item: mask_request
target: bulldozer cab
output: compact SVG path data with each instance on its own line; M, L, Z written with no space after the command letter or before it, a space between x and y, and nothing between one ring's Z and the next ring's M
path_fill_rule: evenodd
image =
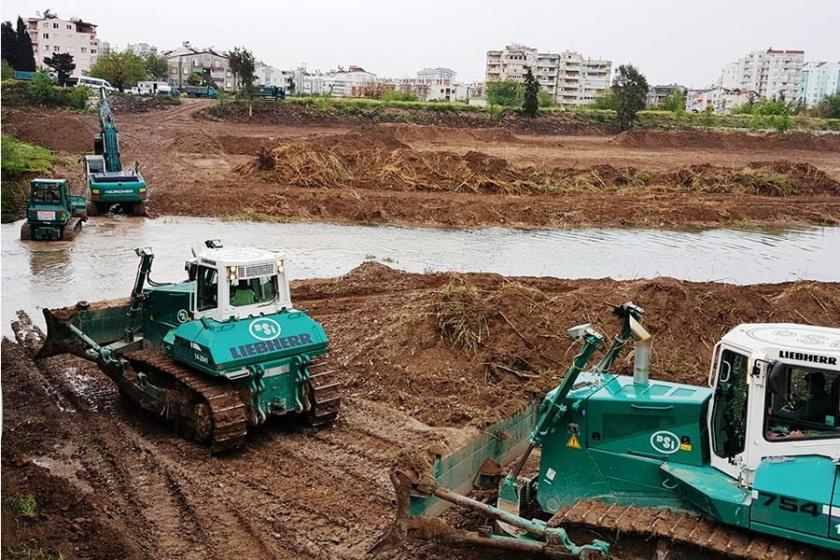
M282 254L261 249L225 248L215 241L210 241L193 249L194 258L187 262L187 269L196 286L192 301L193 316L198 319L205 317L220 321L276 312L285 309L292 309L289 286Z
M750 483L752 476L762 461L770 457L815 455L840 460L840 329L789 324L744 324L730 331L716 346L709 381L714 392L708 414L712 466L734 478Z
M65 208L69 206L68 201L68 189L66 180L44 179L37 179L32 181L31 185L30 202L30 206L48 206Z

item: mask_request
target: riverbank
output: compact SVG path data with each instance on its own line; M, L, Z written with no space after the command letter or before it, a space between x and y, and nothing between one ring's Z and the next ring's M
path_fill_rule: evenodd
M555 384L576 352L562 334L569 326L587 321L609 336L617 327L607 304L631 300L647 309L643 322L654 337L651 378L704 384L713 345L723 333L740 322L787 321L840 327L840 283L803 282L744 286L659 279L627 281L510 277L491 274L407 273L368 263L338 278L293 282L292 299L323 324L331 338L331 361L343 384L344 403L340 419L331 429L310 430L290 421L272 422L253 433L241 453L213 457L205 447L179 438L160 423L125 405L111 381L89 363L61 355L36 364L26 347L38 342L21 336L24 346L5 339L2 350L3 412L4 547L25 547L74 558L227 558L244 554L270 558L361 559L391 521L394 506L388 472L401 452L439 452L453 448L484 425L540 397ZM479 559L481 552L414 543L389 558ZM629 372L633 361L624 357L617 364L618 371Z
M561 132L485 126L481 123L393 124L368 126L306 117L284 123L262 118L239 122L194 118L214 105L211 101L185 100L181 106L140 115L118 114L124 161L138 160L150 187L149 211L154 215L208 216L234 220L303 221L455 227L495 226L553 228L602 227L769 227L840 224L840 136L833 134L754 134L706 131L644 131L614 136L583 130ZM58 111L4 110L3 130L27 141L77 155L88 152L97 117Z

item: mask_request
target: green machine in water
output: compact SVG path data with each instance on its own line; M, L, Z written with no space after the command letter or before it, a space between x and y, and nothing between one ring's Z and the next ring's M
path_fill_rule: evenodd
M84 156L85 175L90 193L89 214L95 215L110 208L113 204L119 204L135 215L146 215L146 203L148 196L147 185L139 170L139 164L135 162L133 170L124 170L122 164L117 126L104 88L100 88L99 103L100 131L94 138L94 155Z
M68 182L64 179L35 179L31 181L26 220L21 227L21 240L73 240L81 230L82 224L87 218L84 197L70 195Z
M214 450L226 450L242 446L249 426L261 425L270 417L297 413L314 426L330 425L337 417L340 405L338 390L324 359L328 351L328 338L322 326L303 311L293 307L282 254L259 249L224 248L218 241L210 241L193 249L193 258L187 261L188 280L169 284L155 283L149 278L154 254L149 248L136 250L141 259L134 287L128 299L92 303L82 302L72 307L45 311L48 333L38 358L67 352L95 361L128 398L146 410L174 423L184 434L211 445Z
M684 547L742 558L827 558L840 552L840 329L791 324L743 324L729 331L715 347L708 388L648 379L650 337L640 323L643 310L629 302L616 309L623 320L622 330L596 366L586 366L606 339L587 324L569 330L569 335L583 345L560 384L539 404L492 427L461 450L436 459L430 473L415 473L397 469L391 476L397 491L398 513L394 527L373 550L387 550L411 535L561 557L608 558L610 544L603 539L577 546L566 531L575 529L659 539L670 547ZM453 528L434 517L451 503L477 512L496 522L492 530L475 533ZM512 466L498 484L498 500L494 507L463 495L501 471L500 463ZM610 368L626 343L635 341L634 376L610 374ZM534 449L539 449L539 468L526 467Z

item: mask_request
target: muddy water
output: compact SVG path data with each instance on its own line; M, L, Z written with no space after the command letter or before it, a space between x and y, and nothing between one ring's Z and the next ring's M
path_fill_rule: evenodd
M629 279L665 276L697 281L717 281L742 284L804 280L840 281L840 228L817 228L773 234L764 232L724 230L697 232L603 229L547 230L445 230L312 224L278 224L223 221L193 218L163 218L155 220L108 218L92 218L74 243L19 241L20 223L2 225L2 333L10 333L9 323L17 309L24 309L41 321L41 308L69 305L81 300L96 300L128 296L138 264L133 248L151 246L156 254L152 277L156 282L183 279L183 267L193 242L216 237L228 245L246 245L285 250L291 279L337 276L370 259L412 272L434 271L493 272L510 275Z

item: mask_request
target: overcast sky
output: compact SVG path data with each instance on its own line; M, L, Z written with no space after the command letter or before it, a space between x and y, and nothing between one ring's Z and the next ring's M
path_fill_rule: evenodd
M425 0L382 2L370 0L221 1L163 0L58 0L46 1L2 0L2 20L35 15L36 10L49 8L63 18L79 17L98 25L98 37L122 48L128 43L147 42L163 50L175 48L183 41L226 50L238 45L251 49L257 58L285 70L306 62L309 69L329 70L339 65L358 65L381 76L410 76L423 67L445 66L454 69L463 81L483 80L485 52L517 41L552 53L574 48L586 56L607 58L617 64L633 63L654 83L676 83L699 87L715 81L723 65L750 51L769 48L805 49L807 60L840 60L840 0L647 0L548 1L544 0Z

